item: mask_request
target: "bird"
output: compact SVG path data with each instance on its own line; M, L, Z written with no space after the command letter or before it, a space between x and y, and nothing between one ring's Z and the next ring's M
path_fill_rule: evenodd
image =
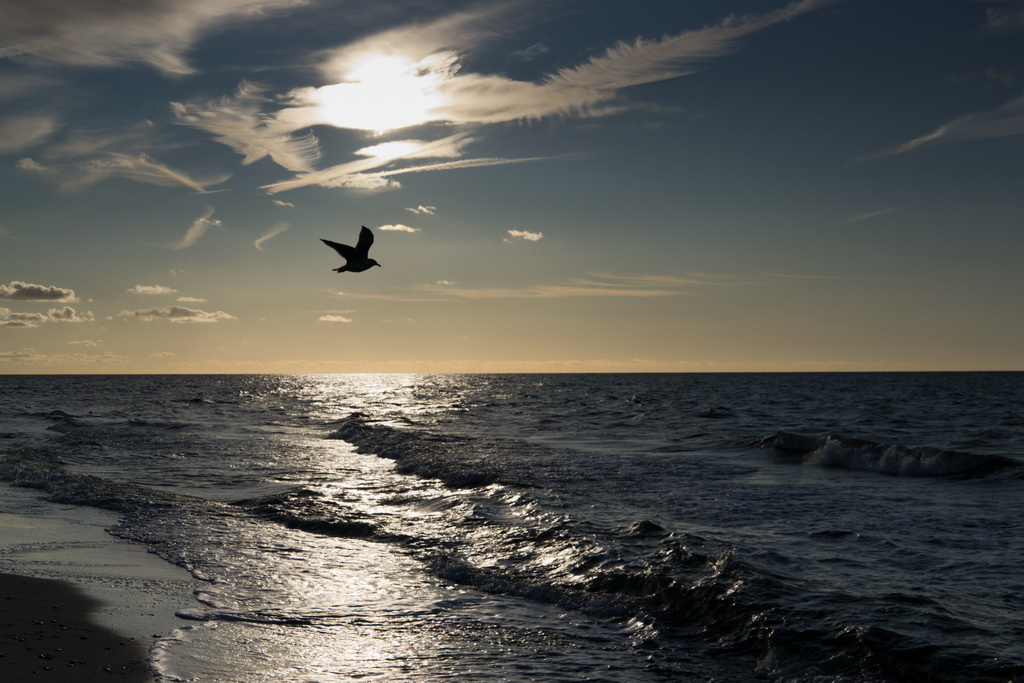
M321 238L322 242L333 249L346 260L345 265L331 270L339 273L344 272L363 272L375 266L381 266L376 260L368 258L368 252L374 240L373 234L367 227L362 226L356 247L352 247Z

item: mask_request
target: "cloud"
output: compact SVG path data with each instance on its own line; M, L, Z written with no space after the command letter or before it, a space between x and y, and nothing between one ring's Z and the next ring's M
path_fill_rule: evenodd
M533 232L510 229L506 232L513 238L528 241L536 242L543 238L543 233L539 232ZM512 239L505 238L504 242L512 242Z
M133 318L144 321L166 320L175 323L214 323L223 320L237 319L236 317L222 311L208 312L198 309L194 309L178 306L129 311L122 311L119 315L126 318Z
M288 223L281 222L277 224L263 235L254 241L254 245L258 250L263 251L263 244L277 236L290 228Z
M402 224L389 224L379 226L378 229L382 231L392 231L412 233L419 232L420 228L415 228Z
M576 67L561 69L546 82L551 86L583 88L601 91L615 90L692 74L700 70L705 62L737 51L741 39L777 24L789 21L800 15L836 3L837 0L799 0L773 12L738 16L732 15L714 25L688 31L654 40L638 39L632 43L621 42L610 48L602 55Z
M48 173L53 172L53 169L43 165L31 158L24 158L16 162L16 167L22 170L39 173Z
M317 321L324 322L329 322L350 323L354 320L340 315L330 314L326 314L319 317Z
M798 0L772 12L729 17L713 25L657 39L620 43L576 67L563 69L537 81L518 81L499 74L469 72L466 56L486 40L504 37L527 21L534 7L524 2L488 3L429 21L393 28L318 55L325 85L297 87L279 97L268 96L261 86L244 81L233 95L214 101L171 104L179 123L203 130L242 155L244 165L266 158L297 174L293 178L261 186L269 195L309 186L373 192L401 188L398 175L532 162L552 157L508 158L463 158L466 147L477 140L462 133L435 140L394 140L355 150L355 160L316 170L321 148L311 129L321 126L379 133L432 123L477 125L560 116L596 117L616 113L629 105L619 94L624 88L694 73L713 59L737 50L742 38L839 0ZM547 49L540 42L516 54L517 59L533 58ZM437 163L410 165L412 159L448 159Z
M494 33L484 22L494 22L496 9L461 12L430 24L391 30L330 53L322 70L337 83L317 88L298 89L289 94L295 107L286 114L295 127L323 124L359 130L389 130L432 122L453 123L492 123L566 115L601 116L621 110L617 92L625 88L695 73L709 60L737 51L741 38L835 2L831 0L800 0L770 13L728 17L715 25L653 40L639 39L632 43L620 43L577 67L563 69L538 82L517 81L501 75L464 72L462 52Z
M990 66L985 69L984 75L986 79L993 81L1001 82L1007 86L1012 86L1014 79L1014 75L1011 71L1003 72L998 71L995 67Z
M262 18L275 11L305 4L304 0L97 0L33 0L29 2L0 3L0 57L28 56L78 67L84 66L101 67L143 62L169 75L189 74L193 71L183 56L198 38L214 29L243 21Z
M49 365L65 367L70 364L81 365L90 365L102 363L125 362L129 359L125 356L108 353L96 354L77 353L73 354L58 354L48 355L39 353L34 349L30 348L16 351L0 352L0 364L19 365L37 365L44 366Z
M224 182L230 175L226 174L202 179L195 178L157 162L144 153L133 155L111 153L105 158L92 160L79 166L83 173L81 177L74 181L70 187L79 187L89 185L112 176L118 176L139 182L168 187L182 187L200 193L208 193L207 186Z
M127 290L130 293L149 295L172 294L178 292L175 289L160 285L137 285Z
M378 174L366 173L398 160L409 158L446 158L459 156L463 147L471 140L466 133L458 133L435 141L405 140L356 150L357 155L366 157L320 170L300 174L291 179L261 186L270 194L313 185L324 187L343 187L372 190L386 189L399 186Z
M432 206L417 205L419 206L412 208L408 207L407 206L405 210L418 215L424 214L429 215L435 215L438 207Z
M228 146L243 157L242 164L247 165L267 157L286 169L297 172L310 172L321 154L318 139L311 133L301 137L294 137L292 133L303 126L294 127L280 122L275 117L262 113L262 105L269 101L260 86L244 81L237 89L234 97L225 97L217 101L202 103L171 103L172 111L181 124L203 130L212 134L215 140Z
M74 290L58 287L32 284L21 281L13 281L6 285L0 285L0 299L28 301L78 302Z
M16 312L4 307L0 307L0 327L36 327L41 324L53 322L66 322L70 323L89 322L95 319L92 312L79 313L72 307L66 306L62 308L52 308L46 313L30 313Z
M1010 2L1018 6L1006 10L997 8L987 8L986 12L984 30L995 33L1004 33L1024 30L1024 7L1021 7L1019 2Z
M71 322L73 323L91 321L95 319L92 312L87 312L80 314L72 307L66 306L59 309L50 309L47 314L48 321L57 322Z
M0 307L0 327L35 327L46 321L46 316L38 313L25 313L15 312L8 308L4 307Z
M48 146L45 154L49 158L83 158L118 152L129 154L151 149L157 146L159 136L155 132L155 127L152 121L144 120L136 123L120 125L115 127L79 128L70 131L63 139Z
M333 296L355 299L371 299L412 302L466 300L515 299L617 298L653 298L688 295L694 288L717 287L762 286L767 281L734 276L695 273L681 276L648 274L644 275L619 275L600 273L547 285L534 285L522 287L461 287L459 282L443 280L410 288L409 293L387 294L348 294L334 291Z
M629 286L615 285L608 283L577 279L564 283L552 285L542 285L519 288L460 288L448 285L422 285L415 288L418 292L442 294L447 298L454 298L474 300L501 299L551 299L574 298L641 298L675 296L681 293L675 289L668 288Z
M542 43L537 42L526 48L512 53L511 57L513 60L525 62L531 61L548 52L549 48Z
M184 172L178 171L156 161L145 153L129 154L110 152L102 157L59 166L45 166L32 159L21 159L17 165L19 169L47 176L57 181L62 189L69 191L78 191L112 177L120 177L138 182L169 187L182 187L200 193L208 193L207 187L221 183L230 178L230 173L202 178L195 178Z
M271 201L276 205L284 207L294 208L296 206L292 203L283 201L282 200L274 199Z
M896 211L898 209L890 208L859 215L848 218L842 223L851 223L876 218Z
M79 345L89 347L96 347L102 344L104 340L73 340L68 342L68 344L75 345Z
M180 303L207 303L208 300L204 298L190 297L184 297L179 297L175 300Z
M0 154L6 154L28 148L42 142L57 130L57 122L55 117L45 115L9 117L0 121Z
M211 227L216 227L222 225L222 222L218 220L210 220L215 210L211 207L207 207L207 210L200 217L195 220L180 240L173 244L167 246L171 249L180 250L193 246L205 233Z
M0 82L0 100L16 99L37 91L59 85L60 81L50 76L31 73L19 73L8 72ZM0 58L3 58L4 50L0 47Z
M1024 96L1020 96L991 111L963 116L941 126L930 133L900 144L863 157L857 161L865 161L903 154L923 148L939 144L964 142L1024 136Z

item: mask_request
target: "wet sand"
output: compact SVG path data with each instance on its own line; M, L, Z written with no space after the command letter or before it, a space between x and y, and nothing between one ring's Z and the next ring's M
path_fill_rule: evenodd
M33 578L11 574L0 574L0 668L6 681L63 681L84 683L113 680L143 683L153 680L147 661L148 644L141 643L94 622L90 616L99 604L71 583L57 580Z
M153 681L147 652L154 642L188 623L175 616L176 611L196 606L192 593L200 584L184 570L148 552L145 546L113 537L105 530L117 521L117 515L108 511L44 502L35 490L0 485L0 501L5 511L0 511L0 681L56 681L81 682L117 680L134 682Z

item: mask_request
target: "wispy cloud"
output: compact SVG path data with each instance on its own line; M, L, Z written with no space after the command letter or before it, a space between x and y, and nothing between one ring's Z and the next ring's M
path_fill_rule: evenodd
M0 299L24 301L44 301L73 303L78 301L74 290L60 287L34 284L15 280L6 285L0 284Z
M228 146L243 156L242 164L247 165L269 156L279 166L295 172L310 172L321 155L318 140L312 133L297 137L292 134L297 128L280 122L273 116L265 115L262 111L263 105L269 101L261 87L253 83L243 82L238 88L234 96L206 103L194 102L190 103L172 102L172 111L181 124L204 130L212 134L215 140Z
M427 215L435 215L438 207L432 206L419 205L416 207L406 207L405 210L418 215L426 214Z
M628 105L619 92L626 88L694 73L713 59L738 50L743 38L839 0L798 0L772 12L729 17L714 25L657 39L620 43L577 67L563 69L538 81L519 81L497 74L469 72L466 56L480 44L503 33L494 28L500 23L506 33L524 11L524 3L492 3L456 12L437 20L394 28L322 54L321 71L329 83L320 86L295 88L280 98L267 97L259 87L244 82L234 96L211 102L173 105L180 122L206 131L242 155L245 164L267 156L297 176L262 187L271 194L308 186L375 191L399 188L398 175L532 162L551 157L507 158L464 158L464 148L476 141L463 133L433 141L392 141L355 151L354 155L368 157L314 170L319 148L310 128L325 126L377 133L433 123L480 125L558 116L596 117L618 112ZM410 166L412 158L446 158L451 160ZM545 48L537 43L521 57L539 54Z
M452 298L476 300L487 299L551 299L574 298L641 298L675 296L681 294L677 289L614 285L606 282L597 282L584 279L575 279L562 284L541 285L519 288L474 288L439 285L422 285L415 288L418 292L442 295L446 298Z
M181 239L177 242L168 246L169 249L180 250L193 246L206 232L209 228L222 225L222 221L211 219L215 209L211 207L207 207L207 210L198 218L191 225Z
M531 61L548 52L550 48L546 45L538 42L533 44L526 48L513 52L510 56L512 60L526 62Z
M214 28L241 21L263 18L273 11L305 4L305 0L135 0L129 3L118 0L35 0L31 2L0 3L0 57L27 56L77 66L112 66L142 61L169 75L187 74L194 71L183 56L197 39Z
M615 90L692 74L700 70L707 61L738 51L741 39L780 23L789 21L803 14L834 4L838 0L799 0L777 10L762 14L732 15L716 24L653 40L638 39L632 43L620 42L602 54L579 66L560 70L546 81L550 86L595 89L599 91Z
M89 347L95 347L100 346L103 342L103 340L73 340L68 342L68 344L73 345L77 345Z
M990 7L986 9L984 29L989 32L1000 33L1024 31L1024 4L1017 0L1010 0L1003 3L1011 6L1007 9Z
M205 179L198 179L157 162L144 153L133 155L113 153L104 158L93 160L81 165L82 175L76 180L72 182L71 187L81 187L89 185L112 176L118 176L139 182L168 187L181 187L205 194L209 185L219 184L230 176L222 175Z
M135 286L126 290L130 293L148 295L155 295L172 294L178 292L175 289L161 285L135 285Z
M208 187L225 181L231 174L224 174L202 178L196 178L184 172L173 169L156 161L145 153L126 154L110 152L102 157L72 164L56 165L44 165L30 158L21 159L17 165L19 169L36 173L56 181L63 190L78 191L112 177L120 177L139 182L168 187L182 187L200 193L209 193Z
M584 278L573 278L560 283L519 287L465 287L458 282L445 280L413 287L406 292L393 294L347 294L336 291L335 296L354 299L377 299L407 301L435 301L454 300L600 298L644 298L677 296L685 294L693 287L715 285L730 282L736 283L734 278L710 276L691 276L687 277L652 275L624 275L594 274Z
M277 199L273 199L272 202L273 204L283 207L295 208L295 204Z
M510 243L516 240L519 240L535 242L540 241L543 237L543 232L534 232L510 229L506 232L510 237L503 240Z
M59 323L65 322L70 323L90 322L95 319L92 312L79 313L75 308L68 306L60 308L51 308L45 313L31 313L17 312L5 307L0 307L0 327L36 327L41 324L54 322Z
M991 111L963 116L941 126L927 134L900 144L863 157L857 161L865 161L908 153L926 147L942 144L1024 136L1024 96L1020 96Z
M317 321L321 322L348 323L354 322L353 320L344 316L335 314L326 314L319 317Z
M208 300L204 298L192 297L183 296L177 298L176 301L180 303L207 303Z
M270 184L261 187L271 194L307 186L342 187L369 190L385 189L399 186L384 177L384 173L367 173L399 160L422 158L449 158L459 156L463 147L471 141L467 133L458 133L435 141L406 140L383 144L357 150L356 155L366 157L313 172L299 174L290 180Z
M868 220L889 214L897 210L896 208L891 208L858 215L848 218L841 222L846 223L853 223Z
M57 119L49 115L24 115L0 119L0 154L5 154L22 150L37 145L51 136L57 129Z
M151 321L164 320L174 323L214 323L224 320L236 319L234 316L222 311L209 312L198 309L194 309L178 306L172 306L163 308L144 309L131 311L122 311L119 315L126 318L132 318L147 322Z
M279 235L291 227L288 223L281 222L277 224L252 243L258 250L263 251L263 244L268 241Z

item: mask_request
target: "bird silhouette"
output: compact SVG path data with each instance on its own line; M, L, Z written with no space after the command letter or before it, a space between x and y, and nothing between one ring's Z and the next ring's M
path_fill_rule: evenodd
M356 247L354 247L320 238L322 242L333 249L346 260L345 266L333 269L336 272L362 272L374 266L381 266L376 260L368 258L368 252L374 241L374 236L368 228L362 226Z

